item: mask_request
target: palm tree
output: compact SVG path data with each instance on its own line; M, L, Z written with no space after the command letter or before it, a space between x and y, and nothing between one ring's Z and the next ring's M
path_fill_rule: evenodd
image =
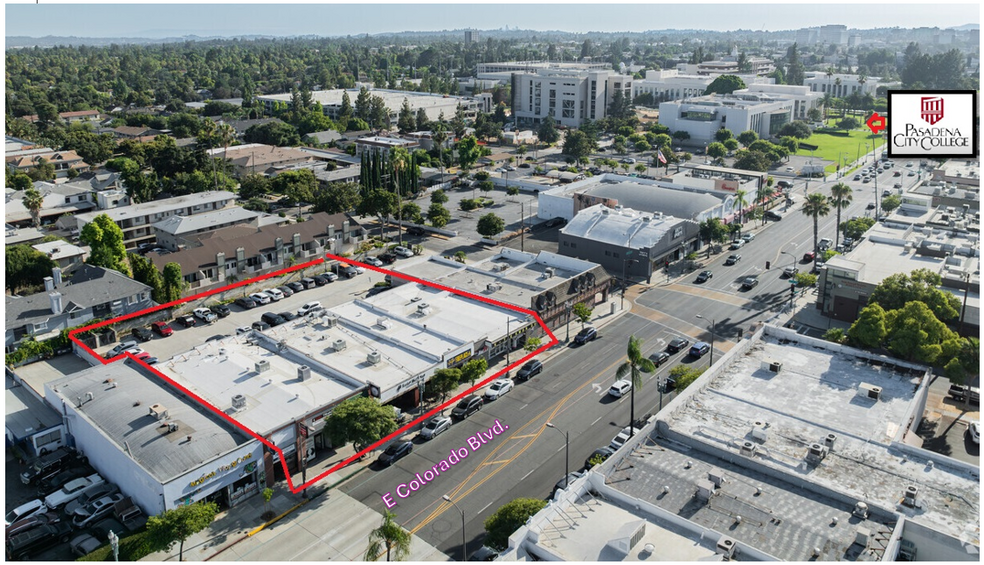
M743 210L747 202L747 191L743 189L737 189L735 193L735 204L738 208L739 212L739 223L743 223Z
M837 94L836 98L843 98L842 94L840 91L841 82L842 82L840 78L836 78L834 83L836 87ZM844 117L843 112L841 116L842 118Z
M763 184L757 189L756 194L756 199L764 213L765 204L768 199L772 197L775 191L771 183L768 182Z
M841 210L848 207L852 201L852 188L844 183L838 183L831 187L831 197L830 202L836 210L837 216L836 227L835 246L839 244L841 217Z
M627 361L617 368L616 375L616 379L622 379L629 375L631 376L630 421L630 438L634 433L635 422L634 413L634 393L637 388L641 388L643 384L642 377L642 372L653 372L656 368L653 362L649 359L643 356L641 352L641 341L633 336L630 336L627 348Z
M383 522L380 527L371 531L369 537L369 545L366 551L365 557L367 561L375 561L382 553L385 546L387 561L391 561L391 551L396 560L403 561L410 555L411 534L395 522L396 515L384 509Z
M827 107L828 103L832 98L831 78L834 73L834 69L832 66L828 66L825 73L828 79L827 92L823 98L825 111L824 112L824 119L827 115Z
M23 205L29 210L35 227L39 227L41 222L40 215L40 211L42 207L44 199L40 192L35 188L33 187L26 190L22 199Z
M813 243L813 249L816 254L818 248L818 226L819 218L827 215L830 211L830 202L825 195L819 192L815 192L808 195L802 209L803 214L813 218L813 230L814 234Z

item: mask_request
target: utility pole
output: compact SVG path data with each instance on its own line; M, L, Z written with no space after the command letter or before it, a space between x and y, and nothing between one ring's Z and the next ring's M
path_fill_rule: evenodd
M520 201L521 207L521 252L525 251L525 237L524 239L525 231L525 212L524 203Z

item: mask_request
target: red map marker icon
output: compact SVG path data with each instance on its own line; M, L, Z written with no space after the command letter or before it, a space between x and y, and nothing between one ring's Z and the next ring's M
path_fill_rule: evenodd
M878 134L883 130L886 129L886 121L885 117L881 116L876 112L875 112L867 119L866 124L873 133Z

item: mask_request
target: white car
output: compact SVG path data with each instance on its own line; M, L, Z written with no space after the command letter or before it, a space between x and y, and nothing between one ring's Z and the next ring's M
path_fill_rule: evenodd
M211 323L217 320L217 315L209 309L204 307L200 308L196 308L193 312L194 316L202 320L207 323Z
M750 242L754 240L755 236L753 233L746 233L742 235L742 240L746 242L746 243Z
M976 444L980 444L980 423L975 421L970 423L968 430L972 441Z
M734 250L740 249L742 248L744 244L744 240L739 239L732 242L729 249Z
M56 509L74 500L94 487L103 484L104 480L99 474L93 474L87 477L83 477L72 480L66 483L62 488L45 498L45 505L52 510Z
M258 304L268 304L272 301L271 296L267 294L262 292L257 292L248 296Z
M452 421L450 417L442 416L437 416L428 421L423 427L420 432L421 437L427 440L432 439L441 433L449 429L452 425Z
M624 445L630 438L630 427L625 427L613 439L609 445L610 448L616 451ZM640 428L632 428L631 433L636 434L640 433Z
M367 257L363 262L367 264L376 267L383 267L384 263L379 259L375 257Z
M126 351L138 348L138 343L135 341L129 340L120 343L115 347L107 353L108 358L114 357Z
M18 521L48 510L45 504L41 499L36 499L19 506L13 510L7 513L5 518L6 522L5 527L8 527L12 524Z
M304 304L297 312L297 315L301 317L305 316L312 311L323 308L320 301L315 301Z
M398 246L393 249L394 253L402 257L407 258L411 257L414 255L413 251L405 247L401 246Z
M630 391L632 387L631 381L623 379L620 379L615 382L609 390L608 394L616 398L620 398Z
M273 302L278 301L284 298L284 294L279 290L274 288L275 289L269 289L262 291L270 297Z
M485 391L484 396L486 400L490 401L495 400L509 392L514 387L512 379L498 379L492 383L490 387Z

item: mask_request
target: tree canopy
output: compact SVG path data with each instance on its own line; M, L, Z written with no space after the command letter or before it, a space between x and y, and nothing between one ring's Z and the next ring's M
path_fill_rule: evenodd
M503 551L508 547L508 537L520 527L525 524L527 520L545 507L547 502L541 499L525 498L518 498L504 505L497 510L485 521L484 526L486 531L485 544L496 551Z
M396 430L396 415L392 406L384 406L371 397L359 397L346 400L337 406L325 421L325 429L333 445L340 446L350 442L354 444L356 451L360 451Z
M90 254L86 262L92 265L114 270L131 277L130 268L126 261L126 252L123 233L119 226L105 214L100 214L82 228L80 235L80 241L90 247Z
M716 94L730 94L735 91L746 88L744 81L738 76L734 75L720 75L712 81L704 91L703 95Z

